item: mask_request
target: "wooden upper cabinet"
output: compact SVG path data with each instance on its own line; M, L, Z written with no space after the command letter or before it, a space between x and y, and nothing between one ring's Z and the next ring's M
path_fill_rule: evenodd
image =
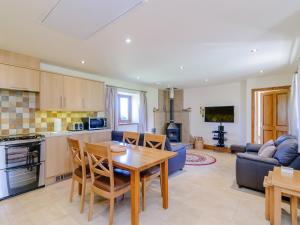
M104 83L96 81L89 80L52 73L43 72L41 73L40 90L40 109L45 110L50 110L57 111L55 110L68 111L104 111Z
M78 78L66 76L64 76L64 98L63 100L64 104L64 108L65 110L76 111L84 111L84 98L83 87L83 83L85 80Z
M15 66L28 68L38 70L40 69L40 59L26 55L21 54L8 51L0 49L0 63L3 64L11 65Z
M39 92L40 83L40 72L37 70L33 70L25 68L8 65L4 64L0 64L0 88L7 89L20 90L36 92Z
M64 106L63 107L64 86L64 76L62 75L51 73L45 72L41 72L40 83L40 109L45 110L62 110Z
M85 80L83 83L83 91L82 89L83 95L83 104L85 111L104 111L104 84L101 82L89 80Z

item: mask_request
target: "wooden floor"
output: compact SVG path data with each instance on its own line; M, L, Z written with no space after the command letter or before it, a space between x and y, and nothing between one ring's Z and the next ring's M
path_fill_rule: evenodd
M260 193L244 189L237 189L235 182L235 155L220 153L212 151L205 151L205 153L212 155L217 159L217 163L207 166L191 166L185 167L184 171L172 175L169 180L170 195L169 210L162 210L159 184L159 180L155 180L151 185L148 191L147 208L145 212L141 212L141 225L255 225L268 225L264 218L264 196ZM89 195L86 196L86 206L84 214L79 214L80 199L75 196L73 204L68 202L68 198L70 186L70 179L17 197L6 200L0 202L0 225L108 225L108 202L101 198L97 197L95 203L94 220L89 223L87 218ZM126 195L124 200L118 200L115 210L114 225L130 225L130 196ZM289 209L288 205L284 204L283 211L283 225L289 225Z

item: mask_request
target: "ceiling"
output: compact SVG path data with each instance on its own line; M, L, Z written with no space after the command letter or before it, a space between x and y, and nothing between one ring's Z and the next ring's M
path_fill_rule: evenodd
M292 73L296 67L296 62L299 56L300 38L300 0L254 0L250 1L242 0L148 0L130 10L103 28L85 38L81 38L53 28L42 22L56 5L62 3L57 0L0 0L0 48L38 57L45 62L90 72L109 77L130 81L160 86L193 87L210 84L244 79L248 77L272 74ZM66 18L74 14L80 17L84 10L67 10L65 14ZM87 9L96 8L95 0L86 0ZM79 23L76 33L85 27L83 23ZM128 38L132 39L130 45L124 41ZM251 53L251 49L257 49L256 53ZM84 60L85 64L80 63Z

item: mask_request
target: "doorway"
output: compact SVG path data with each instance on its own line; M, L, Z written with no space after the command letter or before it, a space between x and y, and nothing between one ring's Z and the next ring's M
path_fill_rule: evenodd
M275 140L280 136L288 133L288 105L290 90L290 86L286 86L282 87L277 87L258 89L252 89L252 127L251 125L252 132L252 143L262 144L272 139Z

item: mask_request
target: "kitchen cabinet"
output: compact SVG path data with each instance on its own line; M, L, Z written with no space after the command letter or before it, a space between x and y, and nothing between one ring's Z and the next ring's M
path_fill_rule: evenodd
M3 64L10 65L32 69L39 70L40 68L40 59L30 56L22 54L12 52L0 49L0 63Z
M83 142L98 143L103 141L107 141L111 140L111 130L99 130L97 131L88 131L78 134L74 132L70 135L52 136L46 137L46 145L45 143L46 151L46 158L45 162L46 168L46 179L50 179L59 176L67 174L72 172L72 162L71 155L68 148L67 139L69 137L77 139L81 141L81 144L85 143ZM55 178L54 181L55 183Z
M64 90L64 76L62 75L51 73L45 72L41 72L40 83L40 109L43 110L63 110L64 106L63 104Z
M64 108L65 110L74 111L84 111L84 107L83 84L82 84L84 80L79 78L64 76L64 102Z
M84 80L83 85L83 91L82 89L83 95L83 106L85 111L104 111L104 84L101 82L94 81L88 80Z
M107 141L111 140L111 132L99 132L95 131L88 135L88 139L90 143L97 143L105 141Z
M44 110L77 111L104 111L104 83L102 82L95 81L79 78L67 76L51 73L45 72L41 72L40 93L40 109Z
M30 91L35 92L39 92L40 88L40 71L38 70L34 70L26 68L13 66L4 64L0 64L0 88L6 89L17 90Z
M45 162L46 166L46 178L53 177L69 173L72 171L71 163L71 157L68 148L66 136L57 136L53 137L47 137L46 140L46 158Z

